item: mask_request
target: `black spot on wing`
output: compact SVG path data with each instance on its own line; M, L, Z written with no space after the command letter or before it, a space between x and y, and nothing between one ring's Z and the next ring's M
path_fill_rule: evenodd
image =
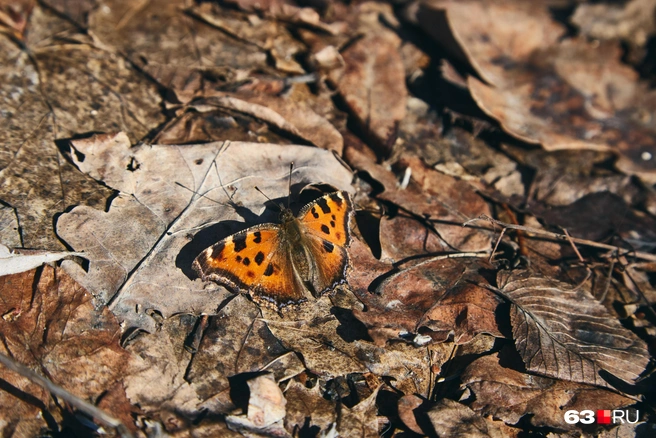
M242 261L242 257L239 255L237 255L235 259L236 259L237 262L241 262Z
M249 266L250 264L250 259L247 257L246 256L243 260L243 264L246 266Z
M330 234L330 229L324 224L322 224L321 227L321 231L326 234Z
M222 254L223 250L225 247L225 243L221 242L216 244L212 247L212 251L211 258L217 260L222 260L223 258Z
M254 259L258 266L261 265L264 260L265 257L263 252L259 251L261 252L258 252Z
M342 197L336 192L335 193L331 193L329 196L332 201L333 201L341 208L343 201Z
M254 233L254 237L253 242L256 243L260 243L261 241L261 232L257 231Z
M265 276L271 276L274 272L274 268L272 264L270 262L266 268L263 274Z
M240 252L241 250L245 249L247 245L246 242L246 234L243 234L233 237L234 249L236 252Z
M315 219L319 218L319 214L317 212L315 207L312 207L311 209L311 213Z
M325 251L329 253L332 253L334 249L334 245L330 242L325 240L323 240L322 244Z
M325 198L319 198L316 202L317 204L321 209L324 214L327 214L331 212L331 210Z
M330 226L333 228L337 227L336 226L336 224L334 220L331 220L330 222Z

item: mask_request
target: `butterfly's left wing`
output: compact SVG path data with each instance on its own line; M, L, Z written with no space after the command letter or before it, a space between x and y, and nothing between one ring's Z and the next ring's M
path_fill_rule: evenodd
M244 230L226 238L203 251L194 261L192 267L203 280L210 280L229 287L238 292L248 292L256 302L279 309L305 301L304 288L294 271L288 252L280 240L280 227L275 224L262 224Z
M313 269L311 281L316 293L320 294L344 282L349 262L348 255L346 248L350 241L350 233L349 224L353 211L350 195L345 190L325 195L304 207L298 215L305 237L304 241L309 252Z

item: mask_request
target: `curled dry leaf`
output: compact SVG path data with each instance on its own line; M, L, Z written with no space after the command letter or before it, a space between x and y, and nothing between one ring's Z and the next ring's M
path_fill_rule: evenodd
M141 327L152 333L156 328L155 323L147 313L154 309L165 317L178 313L214 313L224 299L233 295L220 285L204 285L200 280L190 280L196 277L191 268L192 261L202 250L231 233L255 224L275 220L277 210L265 210L264 197L252 188L256 186L273 199L285 199L288 193L289 163L295 163L292 181L295 193L307 183L325 182L340 189L350 190L351 173L328 151L309 147L233 142L180 146L142 145L132 148L124 133L113 136L97 136L72 143L77 153L72 158L82 171L120 192L106 212L79 206L59 217L56 231L72 248L84 251L89 260L88 274L72 263L66 264L68 270L92 292L106 302L112 299L111 308L119 318L126 321L126 327Z
M231 415L226 417L226 422L229 428L239 432L246 436L261 436L292 437L285 429L283 425L283 420L286 412L285 407L287 402L283 394L275 380L271 374L263 374L246 381L250 394L248 402L247 413L239 416Z
M203 94L207 97L192 107L201 113L220 108L231 110L250 115L269 124L273 127L291 135L307 141L323 149L331 150L341 155L343 147L343 137L332 124L312 110L307 104L264 94L243 93L221 93L213 91L209 91Z
M73 394L92 403L116 381L124 375L130 355L119 346L120 333L119 324L108 309L95 303L93 297L61 269L45 266L41 269L0 277L0 332L2 336L1 352L44 376ZM0 379L13 390L0 392L0 417L4 419L2 428L13 429L17 431L28 429L27 435L36 435L39 428L57 428L55 417L61 419L60 407L50 395L40 387L0 366ZM107 410L112 416L112 407ZM22 394L18 399L14 394ZM37 422L28 420L38 418Z
M581 33L591 38L603 40L620 39L627 41L633 47L643 47L648 41L649 36L654 34L656 30L656 0L632 0L621 4L606 3L592 4L579 4L570 19L573 24L579 27Z
M649 361L649 354L645 342L628 330L581 286L574 288L568 284L547 278L531 277L529 272L500 273L498 282L502 293L511 303L511 321L516 347L529 371L559 379L608 387L608 379L603 376L604 371L626 382L633 383L645 369Z
M463 344L469 342L479 333L486 333L503 338L496 321L495 311L500 301L493 293L476 284L485 284L485 280L476 272L482 265L465 259L438 259L419 263L387 277L377 286L375 295L361 296L367 307L367 312L355 309L353 314L367 326L371 338L379 345L385 345L386 340L411 339L421 339L420 335L429 336L433 341L443 342L452 336L455 344ZM420 346L428 341L420 341Z
M28 251L30 250L11 251L4 245L0 243L0 276L21 273L38 267L45 263L51 263L67 257L76 256L82 256L84 253L68 252Z
M488 114L499 121L507 132L525 141L541 144L546 150L569 149L588 149L613 151L618 157L617 167L624 172L639 176L648 182L656 181L656 136L650 121L654 112L653 97L646 84L640 83L636 72L621 63L621 49L612 43L593 44L581 39L568 39L558 42L565 29L553 21L544 3L507 1L495 4L472 0L463 2L438 2L425 7L419 14L420 22L427 31L435 33L436 23L446 15L449 27L461 51L487 85L472 76L467 79L470 92L480 107ZM445 38L440 32L434 37Z
M567 430L576 429L575 425L567 424L564 420L563 413L569 409L579 410L590 409L591 406L602 406L606 409L616 409L634 404L634 400L614 392L591 386L573 382L561 381L545 377L536 376L510 368L507 363L512 363L511 359L499 360L500 356L509 356L509 350L502 350L501 354L497 353L477 359L466 368L461 376L462 385L473 393L474 399L470 407L483 415L501 419L508 424L516 424L525 416L529 416L531 424L537 427L550 427Z

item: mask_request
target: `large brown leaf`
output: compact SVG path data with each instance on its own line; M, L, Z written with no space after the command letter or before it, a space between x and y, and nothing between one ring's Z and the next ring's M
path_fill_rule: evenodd
M634 382L644 370L650 359L646 344L633 333L625 328L587 291L582 287L573 288L571 285L547 278L533 277L527 272L501 273L499 280L502 294L512 302L511 321L516 346L529 371L560 379L602 386L609 385L600 372L605 371L627 382Z
M39 269L12 275L0 277L0 335L0 352L34 370L75 395L93 403L124 373L130 355L119 346L120 330L118 323L109 310L95 302L93 297L62 270L45 266ZM61 416L60 408L45 390L0 366L0 380L4 382L0 397L0 418L4 419L0 428L6 432L13 430L20 435L20 430L29 435L35 435L39 427L56 427L52 421ZM40 411L40 418L35 418Z
M503 337L496 322L495 312L500 300L483 287L476 285L485 281L477 272L481 265L475 261L464 259L429 259L387 277L377 286L375 295L361 295L361 299L367 304L367 311L354 310L354 315L366 325L372 338L378 345L384 345L387 340L409 339L413 338L420 345L430 340L443 342L452 337L456 344L463 344L469 342L479 333L487 333L499 337ZM431 337L423 341L417 341L427 336Z
M469 389L474 397L470 407L483 415L501 419L508 424L517 424L523 416L530 416L530 422L537 427L551 427L568 430L576 427L565 422L563 415L566 410L572 409L577 410L592 409L596 406L602 406L606 409L625 407L634 403L632 399L604 389L578 383L561 381L545 377L534 376L509 367L513 362L510 352L503 348L501 353L481 357L470 364L461 375L462 386Z

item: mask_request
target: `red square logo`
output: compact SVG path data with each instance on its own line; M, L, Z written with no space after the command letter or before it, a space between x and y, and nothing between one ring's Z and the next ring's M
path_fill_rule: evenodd
M597 424L610 424L611 422L611 411L609 410L597 410Z

